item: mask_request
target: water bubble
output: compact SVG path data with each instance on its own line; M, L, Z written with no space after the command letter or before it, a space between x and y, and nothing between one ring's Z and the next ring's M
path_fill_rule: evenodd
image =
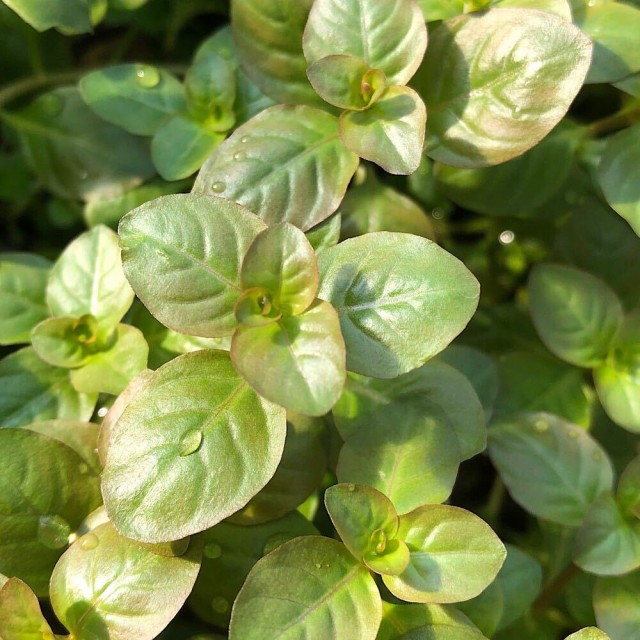
M320 569L321 568L321 564L320 563L316 563L315 566L316 569Z
M220 545L216 543L211 542L206 544L203 551L205 557L212 559L216 559L222 556L222 549Z
M103 418L107 415L108 411L108 408L106 407L100 407L97 413L98 417Z
M266 555L280 546L291 539L291 536L284 532L280 532L273 535L267 540L263 549L263 555Z
M72 545L78 538L78 534L75 532L73 532L69 534L68 539L68 545Z
M503 245L507 245L512 243L515 239L515 233L510 230L505 230L500 233L499 238L499 242Z
M179 447L179 454L183 457L190 455L197 451L202 443L203 437L202 431L198 429L193 429L185 432L180 440Z
M38 520L37 538L44 546L50 549L60 549L67 546L71 529L68 523L61 517L57 515L41 515Z
M516 107L513 109L512 116L514 119L518 119L522 117L523 113L522 112L522 108L520 107Z
M541 419L536 419L533 424L534 429L538 432L542 433L548 430L550 425L548 421L544 419L540 418Z
M99 544L99 539L94 533L88 533L82 537L79 541L79 545L82 550L89 551L95 549Z
M249 137L247 136L243 136L240 141L242 144L246 144L249 140Z
M234 154L234 160L237 161L241 161L245 160L247 156L245 152L241 151L239 151Z
M136 78L137 82L141 87L148 88L156 87L160 82L160 72L156 67L149 65L137 65L136 72Z
M223 597L219 596L212 599L211 604L212 609L216 612L221 613L225 613L230 609L228 600Z
M440 208L437 207L433 209L431 214L433 218L439 220L443 218L444 216L444 211Z
M226 187L225 183L220 181L217 181L213 183L211 188L213 192L218 193L220 193L224 191Z
M42 96L39 101L39 104L44 114L50 117L56 117L62 112L64 104L63 98L53 92Z

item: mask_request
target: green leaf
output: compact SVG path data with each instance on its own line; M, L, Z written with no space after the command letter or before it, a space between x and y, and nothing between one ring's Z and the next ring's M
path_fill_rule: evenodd
M17 427L44 420L55 419L88 420L91 416L98 397L93 394L79 394L71 384L67 370L51 366L39 358L33 349L28 347L11 354L0 361L0 388L4 389L0 397L0 427Z
M425 21L430 22L438 20L445 20L454 17L463 13L464 9L465 0L416 0L424 13Z
M0 572L23 579L39 597L47 597L51 571L68 543L69 535L75 531L86 516L101 504L99 477L75 451L58 441L26 429L0 429L1 450L12 453L3 460L0 472Z
M72 243L68 245L51 270L47 287L47 301L53 315L78 318L87 315L92 315L97 320L100 331L114 328L130 307L133 300L134 294L128 283L122 268L120 249L117 235L106 227L99 225L77 237Z
M314 250L302 231L287 223L280 223L261 232L254 240L247 251L242 264L241 273L241 284L243 289L262 288L266 290L272 303L285 316L301 314L310 306L316 296L319 280L319 275Z
M307 74L314 89L326 102L341 109L363 110L375 102L386 87L386 78L383 71L373 70L360 58L348 55L329 55L318 60L309 66Z
M0 636L5 640L53 640L54 636L49 625L42 614L38 600L34 593L24 582L17 578L11 578L0 588Z
M245 507L228 518L228 522L244 525L254 525L279 518L297 508L321 485L327 466L325 427L323 420L298 414L287 413L287 433L282 458L273 476L263 489L252 498Z
M303 37L303 46L305 57L310 64L331 55L342 54L361 58L370 68L383 70L390 84L399 85L406 84L416 71L422 60L427 44L427 33L422 12L413 0L392 0L382 3L376 0L316 0L311 9Z
M461 167L474 168L498 164L522 154L543 139L563 117L582 84L590 65L591 43L581 31L559 16L535 10L503 8L490 10L484 13L459 16L446 21L433 31L425 60L413 83L429 106L428 155L441 162Z
M317 254L337 244L339 240L341 227L342 217L339 211L338 211L322 222L306 232L305 234L310 243Z
M536 9L553 13L560 16L569 21L572 20L571 6L567 0L492 0L490 5L503 8L507 7L520 8Z
M271 640L276 638L284 640L304 637L313 638L357 638L361 640L374 640L380 623L382 604L375 582L365 567L356 561L341 543L324 537L306 536L285 543L259 561L252 569L234 604L230 628L230 640Z
M79 538L58 562L51 579L51 603L57 616L76 638L121 638L134 637L140 640L152 640L178 612L191 590L198 574L202 549L200 541L192 540L184 555L173 557L160 556L119 535L112 523L105 523Z
M126 407L112 429L102 481L102 491L108 513L120 532L130 538L145 542L159 542L175 540L211 527L246 504L272 477L282 454L286 429L284 411L257 396L234 370L226 352L204 350L178 357L156 371Z
M489 431L489 454L501 477L514 500L526 510L538 517L568 526L580 526L594 500L603 492L612 489L613 469L604 449L584 430L550 414L533 413L517 415L494 424Z
M636 518L625 516L610 492L605 492L596 499L587 513L577 536L573 553L574 562L585 571L599 575L617 575L630 572L640 567L640 521Z
M634 458L627 466L624 470L619 479L616 498L619 505L623 512L640 518L640 455Z
M213 52L199 58L189 69L185 78L185 89L189 111L197 118L206 124L208 129L218 132L225 132L232 128L235 122L233 107L236 95L236 84L233 64L216 53Z
M309 83L306 75L307 63L302 52L302 35L313 0L234 0L231 6L231 21L237 53L244 71L263 93L278 102L288 104L307 104L321 106L322 102Z
M590 627L579 630L569 636L564 640L611 640L609 636L605 633L599 629L595 627Z
M640 161L640 125L636 125L622 131L608 139L598 170L598 180L606 198L611 207L627 221L638 235L640 235L640 188L634 177L634 169Z
M368 429L369 422L383 406L393 404L400 412L405 404L416 406L424 400L438 406L453 428L459 444L461 459L468 459L484 450L486 443L486 432L482 408L472 386L463 375L444 363L432 361L419 368L390 380L382 380L349 374L343 394L333 410L333 416L338 430L343 439L348 440L360 429Z
M304 231L318 224L336 210L358 165L358 158L344 147L338 138L337 119L328 113L311 107L279 105L265 110L235 131L205 163L194 185L194 192L202 192L220 196L243 205L258 215L268 224L290 222Z
M149 348L142 332L136 328L125 324L121 324L117 327L112 346L91 356L89 360L81 367L72 371L70 375L71 381L75 389L84 393L105 393L117 395L123 391L134 376L146 368Z
M410 233L435 240L435 233L432 223L427 214L416 202L399 191L384 185L374 179L368 178L366 182L361 186L349 189L339 209L342 216L342 224L341 235L343 239L380 231L386 231Z
M3 119L18 131L26 157L43 185L53 193L67 199L80 199L87 200L107 194L111 197L121 194L153 176L154 172L148 152L148 147L144 141L101 119L83 102L76 88L60 88L41 95L25 108L19 111L3 112Z
M319 255L321 282L318 296L332 303L339 313L342 331L347 348L347 369L374 377L391 378L416 368L442 350L461 332L476 310L479 286L474 277L459 260L429 240L407 234L378 232L345 241Z
M593 603L598 626L611 636L612 640L635 640L640 623L640 609L637 605L640 594L640 571L636 571L627 575L613 578L599 578L596 582L593 594Z
M361 428L348 438L340 452L337 468L337 475L340 482L355 482L368 485L387 495L399 513L406 513L424 504L442 502L449 497L456 479L460 458L460 452L455 432L439 407L430 404L427 399L402 403L391 403L376 410Z
M594 42L593 59L586 81L591 83L614 82L640 70L640 52L637 46L637 34L640 29L640 10L622 2L601 2L591 5L583 0L581 10L576 12L576 24Z
M301 315L287 317L260 327L239 326L232 338L231 355L234 366L260 395L292 411L310 415L322 415L328 412L339 398L345 381L345 349L336 312L328 303L318 300Z
M441 505L425 505L401 517L398 538L404 539L411 553L410 562L404 573L399 576L383 576L384 583L395 596L411 602L450 603L471 599L484 590L495 578L505 559L506 553L505 547L487 524L474 514L457 507Z
M418 94L410 88L401 86L393 86L388 88L372 106L363 111L346 111L340 116L339 123L340 138L347 148L363 158L374 162L390 173L404 175L414 173L420 164L424 142L427 113L423 102Z
M606 356L613 337L621 323L623 311L619 300L613 291L602 281L590 274L571 267L557 264L540 264L533 269L529 281L528 291L531 316L542 341L558 357L572 364L583 367L592 367L602 363Z
M383 601L383 617L377 640L486 640L485 636L478 630L464 614L452 607L434 604L391 604Z
M578 140L577 131L574 127L564 127L551 134L523 155L497 166L469 169L449 166L438 163L433 167L438 189L457 204L469 210L491 216L510 216L533 210L545 204L564 184L572 167Z
M210 129L207 125L185 114L177 114L168 120L156 131L151 144L151 153L153 162L159 173L165 180L173 181L187 178L200 169L209 155L221 144L225 136L214 129Z
M500 391L495 406L494 415L498 417L519 412L532 412L536 411L552 413L573 423L585 427L589 426L591 418L590 401L586 393L581 370L542 354L530 352L513 352L504 354L500 360Z
M203 533L204 543L204 552L200 573L188 601L189 607L195 611L199 618L223 628L228 627L231 613L231 606L251 569L260 558L269 553L285 542L302 535L318 535L316 528L298 512L293 512L280 519L252 526L241 526L224 521Z
M507 545L507 556L496 578L482 593L471 600L459 604L458 608L466 614L479 628L487 637L492 637L499 630L508 626L523 615L536 599L540 590L542 579L542 569L539 562L531 556L512 545Z
M59 28L74 33L86 33L92 31L92 23L89 3L85 0L3 0L5 4L15 11L24 21L38 31L44 31L53 27Z
M185 108L184 90L180 82L172 75L161 69L146 64L125 64L104 68L91 72L80 79L78 86L81 95L86 104L101 118L136 135L151 136L173 114Z
M637 73L626 77L621 80L614 83L613 84L615 87L636 98L640 97L640 73Z
M29 342L31 329L48 315L45 299L45 288L51 264L35 254L17 253L4 253L0 259L0 296L3 301L0 307L0 344L5 345L25 343Z
M234 307L240 294L240 267L246 251L255 237L265 226L263 222L241 206L221 199L199 194L180 194L162 197L145 204L131 212L121 220L119 230L125 273L139 297L153 315L165 325L182 333L206 337L220 337L231 334L237 324L234 315Z

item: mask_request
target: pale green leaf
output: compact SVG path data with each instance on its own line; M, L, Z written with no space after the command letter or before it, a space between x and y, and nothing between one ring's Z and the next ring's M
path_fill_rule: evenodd
M49 625L42 614L38 600L34 593L23 581L14 577L7 581L0 590L0 637L4 640L53 640L54 636Z
M640 609L637 605L640 597L640 571L636 571L624 576L598 579L594 588L593 597L594 608L598 627L610 635L611 640L638 640L640 636Z

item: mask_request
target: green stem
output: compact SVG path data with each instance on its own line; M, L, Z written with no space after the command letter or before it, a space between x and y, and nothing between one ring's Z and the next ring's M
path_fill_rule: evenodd
M51 85L56 85L76 82L83 72L74 71L72 72L63 72L46 75L38 75L23 79L10 84L0 89L0 108L21 96L38 90Z
M497 526L502 508L502 506L506 492L506 488L500 476L496 475L485 510L485 521L494 528Z
M571 563L545 587L535 602L533 607L536 612L540 613L546 610L555 600L570 582L577 576L579 569L575 564Z
M597 137L612 131L616 131L630 125L640 121L640 106L634 104L633 108L625 110L613 115L594 122L589 125L587 129L592 136Z

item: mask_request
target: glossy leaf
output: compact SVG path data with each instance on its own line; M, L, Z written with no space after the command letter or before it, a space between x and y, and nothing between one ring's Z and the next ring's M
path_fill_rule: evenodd
M590 627L582 629L567 637L565 640L611 640L609 635L600 630L595 627Z
M12 455L6 456L0 469L0 571L24 580L41 598L47 595L51 571L68 543L69 535L75 531L85 517L101 503L98 476L75 451L58 441L26 429L1 429L0 436L3 451L10 451Z
M305 234L310 243L317 254L337 244L339 240L342 218L340 210L322 222L306 232Z
M425 19L428 22L439 20L443 20L454 17L463 13L465 0L416 0L423 11Z
M55 638L49 625L42 614L38 600L33 592L23 581L14 577L7 581L0 590L0 637L4 640L46 640Z
M573 20L569 0L491 0L491 6L504 8L506 7L521 8L536 9L553 13L560 16L569 21Z
M489 453L493 462L513 499L529 512L541 518L569 526L580 526L594 500L603 492L612 489L613 475L612 465L602 447L584 430L550 414L538 413L514 416L494 424L489 431ZM524 475L522 469L528 469Z
M399 576L384 576L384 583L395 596L411 602L448 603L467 600L478 595L494 580L505 559L506 553L505 547L487 524L477 516L457 507L441 505L426 505L400 517L399 538L404 540L411 553L410 562L404 573Z
M414 173L419 166L423 149L427 114L426 109L419 95L408 87L394 86L388 88L372 106L363 111L346 111L340 116L339 123L340 138L346 147L361 157L374 162L390 173L404 175Z
M560 358L578 366L592 367L601 363L605 357L612 339L622 321L622 307L614 292L603 282L590 274L571 267L554 264L542 264L535 267L530 276L528 290L530 312L538 333L548 349Z
M406 84L416 71L422 60L427 44L427 33L422 13L414 0L390 0L384 3L374 0L316 0L311 9L303 37L303 46L305 57L310 64L331 55L342 54L361 58L370 68L383 70L390 84L399 85Z
M192 540L186 552L181 556L167 557L156 554L119 535L111 522L99 526L77 540L58 562L51 580L51 602L55 613L75 637L116 638L136 637L142 640L152 640L177 613L191 590L198 574L202 549L200 541Z
M640 521L634 518L624 517L611 492L605 492L593 503L582 524L577 537L573 554L575 563L585 571L599 575L617 575L630 572L640 567Z
M269 225L287 221L305 231L325 219L336 210L357 167L358 157L345 148L338 138L337 118L323 111L305 106L293 106L279 105L265 110L236 130L233 134L205 163L194 185L194 191L218 195L243 205L258 215Z
M322 102L309 83L306 75L307 63L302 52L302 35L313 0L234 0L231 7L231 19L235 44L243 70L264 93L279 102L287 104L307 104L320 106Z
M131 305L134 295L122 268L120 247L117 235L106 227L99 225L79 236L68 246L54 265L50 275L47 290L47 301L53 315L77 318L89 314L96 318L100 329L108 330L113 328L124 315Z
M145 542L159 542L175 540L211 527L246 504L272 477L282 454L286 429L284 411L257 396L234 370L226 352L205 350L180 356L157 370L127 406L112 429L102 481L102 491L108 513L120 532L130 538Z
M388 496L399 513L406 513L424 504L442 502L449 497L456 479L460 457L458 442L449 422L438 407L430 404L426 400L385 405L376 410L361 428L348 438L340 452L337 469L337 475L340 482L351 482L369 485Z
M443 349L466 325L476 308L478 296L478 282L461 262L429 240L406 234L379 232L345 241L321 254L319 260L321 279L319 297L329 301L337 309L347 349L347 369L374 377L391 378L416 368Z
M634 169L640 161L640 124L622 131L610 138L604 150L598 170L598 179L608 203L615 210L629 223L636 233L640 236L640 188L634 178Z
M438 161L456 166L471 168L488 166L504 162L525 152L545 137L562 118L582 85L590 64L591 42L577 28L558 16L536 10L505 8L455 17L440 25L432 34L424 63L414 82L429 108L429 134L427 140L428 155Z
M640 595L640 571L636 571L625 576L610 578L601 578L596 581L593 594L593 603L598 627L610 635L613 640L636 640L638 627L640 629L640 609L636 606Z
M224 140L225 136L213 129L208 128L206 124L194 118L184 114L178 114L173 116L158 128L152 140L151 151L153 162L159 174L166 180L173 181L187 178L200 169L208 157Z
M143 334L137 328L127 325L121 324L117 327L113 346L92 356L85 365L77 369L72 370L70 374L71 381L75 389L84 393L105 393L117 395L124 390L133 377L146 368L149 348Z
M634 458L626 467L620 476L618 484L616 497L617 501L623 512L640 517L640 455Z
M203 533L204 547L201 570L188 601L189 606L204 620L223 628L228 626L231 614L231 607L250 570L260 558L274 550L279 546L298 536L319 534L314 526L297 512L292 512L279 519L251 526L241 526L224 521Z
M401 411L403 404L413 405L416 409L416 403L428 402L438 407L451 425L457 437L462 459L467 459L483 451L486 445L486 434L481 405L471 385L465 377L446 364L434 360L411 372L390 380L381 380L349 374L344 392L333 410L333 416L338 430L343 439L348 440L361 428L367 429L370 420L383 406L393 404Z
M319 280L319 274L313 249L303 232L288 223L281 223L262 231L254 240L248 249L243 261L241 271L241 284L243 289L262 288L268 292L274 305L286 316L300 314L308 308L316 297Z
M101 118L133 134L146 136L153 135L164 122L175 113L185 108L184 90L180 82L172 75L163 70L150 65L138 64L124 64L96 70L82 77L78 85L83 100Z
M63 29L75 33L84 33L92 31L92 24L89 6L86 0L3 0L5 4L15 11L24 21L38 31L44 31L53 27Z
M3 390L0 400L0 427L14 427L26 425L38 421L53 419L88 420L91 416L97 400L97 395L78 393L71 384L67 370L51 366L39 358L33 349L28 347L13 353L0 361L0 386Z
M234 366L260 395L292 411L310 415L322 415L328 412L340 396L345 379L345 349L336 312L328 303L318 300L301 315L286 317L261 327L239 326L232 338L231 355Z
M0 296L3 302L0 308L0 344L4 345L30 342L30 330L49 315L45 300L45 289L50 267L50 263L36 255L15 253L4 253L0 258Z
M26 156L41 182L52 192L64 198L88 200L106 192L112 197L140 184L154 174L147 147L144 141L101 119L83 102L76 88L59 88L39 96L28 106L22 110L3 113L3 119L18 131L24 147Z
M334 540L316 536L305 536L282 545L259 561L250 572L234 604L229 635L231 640L269 640L277 638L313 637L322 638L356 637L362 640L374 640L380 623L382 604L376 585L366 568L355 560L342 544Z
M54 366L68 368L81 366L91 357L91 353L84 341L79 341L76 334L76 330L93 341L97 339L97 322L93 316L83 316L82 318L90 317L95 327L91 333L85 332L87 323L80 319L64 317L50 318L40 323L33 329L31 339L33 348L41 359Z
M166 196L152 201L136 209L122 219L119 229L125 273L140 298L154 316L167 326L179 332L207 337L231 335L236 324L233 309L241 291L240 280L240 267L246 251L255 237L265 226L258 218L242 207L228 201L199 194Z

